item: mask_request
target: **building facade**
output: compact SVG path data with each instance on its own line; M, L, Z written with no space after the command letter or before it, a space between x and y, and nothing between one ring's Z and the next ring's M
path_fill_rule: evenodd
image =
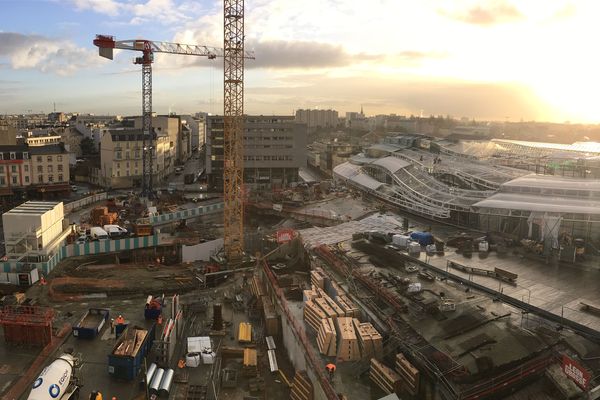
M100 184L107 188L128 188L141 186L143 167L142 153L143 145L143 134L139 129L110 129L102 136L100 152ZM174 144L165 133L157 134L152 142L153 152L153 173L155 185L161 183L168 175L174 171L174 163L175 153Z
M294 116L246 116L244 127L244 181L247 189L256 190L287 186L292 183L299 181L298 169L306 166L307 154L306 144L307 138L307 127L303 124L296 123ZM214 190L223 190L223 116L208 116L207 121L207 138L205 163L209 186Z
M295 121L307 125L309 130L317 128L333 128L337 127L339 123L339 118L337 110L319 110L301 109L296 111L296 116Z

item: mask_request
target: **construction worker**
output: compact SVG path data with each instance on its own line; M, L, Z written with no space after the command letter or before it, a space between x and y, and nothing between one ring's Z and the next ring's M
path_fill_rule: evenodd
M47 282L45 278L44 277L43 275L40 279L40 285L44 286L45 284L46 286Z
M102 400L102 396L101 392L96 390L91 393L89 397L89 400Z
M185 360L181 359L178 362L178 368L180 369L185 368L186 365Z
M334 364L330 363L326 365L326 370L328 371L329 377L330 382L333 382L334 375L336 368L336 367Z
M162 315L159 315L157 319L157 324L160 325L162 324L163 320Z
M116 320L116 325L121 325L125 323L125 321L123 317L121 316L123 315L119 315L117 319Z

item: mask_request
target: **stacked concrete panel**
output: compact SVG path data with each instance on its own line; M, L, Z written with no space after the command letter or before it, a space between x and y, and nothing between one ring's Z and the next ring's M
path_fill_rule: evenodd
M353 321L354 326L359 342L362 358L381 358L383 351L383 338L375 328L368 322L361 323L358 319L354 318Z
M313 386L311 381L306 372L307 371L297 371L292 382L290 395L290 399L295 400L313 400Z
M335 297L336 302L343 311L347 317L357 318L360 317L360 310L356 306L346 295L340 295Z
M399 374L390 368L373 358L372 357L370 367L370 371L369 375L373 383L374 383L387 394L395 393L397 388L399 384L400 378Z
M331 307L325 299L324 297L318 297L313 300L313 302L317 304L326 314L327 318L336 318L339 316L338 315L335 310Z
M405 357L402 353L397 353L396 360L395 369L398 373L401 379L402 384L407 390L407 391L413 395L417 395L419 391L419 381L420 377L419 370L412 365Z
M321 320L327 318L327 314L315 303L311 300L309 300L304 303L304 319L309 326L315 330L317 333L321 324Z
M359 345L355 330L353 325L352 318L348 317L338 317L336 322L337 322L338 345L337 352L337 359L340 361L357 361L361 359Z
M318 332L317 339L317 343L320 353L328 356L336 356L337 338L336 330L333 319L327 318L322 320Z

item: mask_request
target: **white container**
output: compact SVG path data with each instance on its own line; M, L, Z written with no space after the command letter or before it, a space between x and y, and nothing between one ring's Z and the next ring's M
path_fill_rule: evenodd
M408 251L409 255L413 255L416 256L420 255L421 249L421 247L419 243L415 242L410 242L408 245Z
M201 353L202 363L205 364L212 364L214 363L215 353L211 353Z
M407 289L408 294L409 293L417 293L421 292L422 288L422 287L421 283L410 283Z
M392 236L392 243L402 248L406 248L410 239L410 237L406 235L401 235L397 234Z
M480 241L478 245L479 252L488 252L489 250L489 243L486 241Z
M197 353L193 352L191 353L187 353L186 356L186 367L194 368L199 366L201 362L201 357L200 353Z

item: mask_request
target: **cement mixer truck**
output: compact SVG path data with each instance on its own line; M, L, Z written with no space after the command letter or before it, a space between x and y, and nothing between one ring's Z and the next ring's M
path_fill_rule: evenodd
M74 373L74 368L78 361L72 354L64 353L45 368L43 370L34 382L30 393L26 400L77 400L79 397L80 385L77 378Z

